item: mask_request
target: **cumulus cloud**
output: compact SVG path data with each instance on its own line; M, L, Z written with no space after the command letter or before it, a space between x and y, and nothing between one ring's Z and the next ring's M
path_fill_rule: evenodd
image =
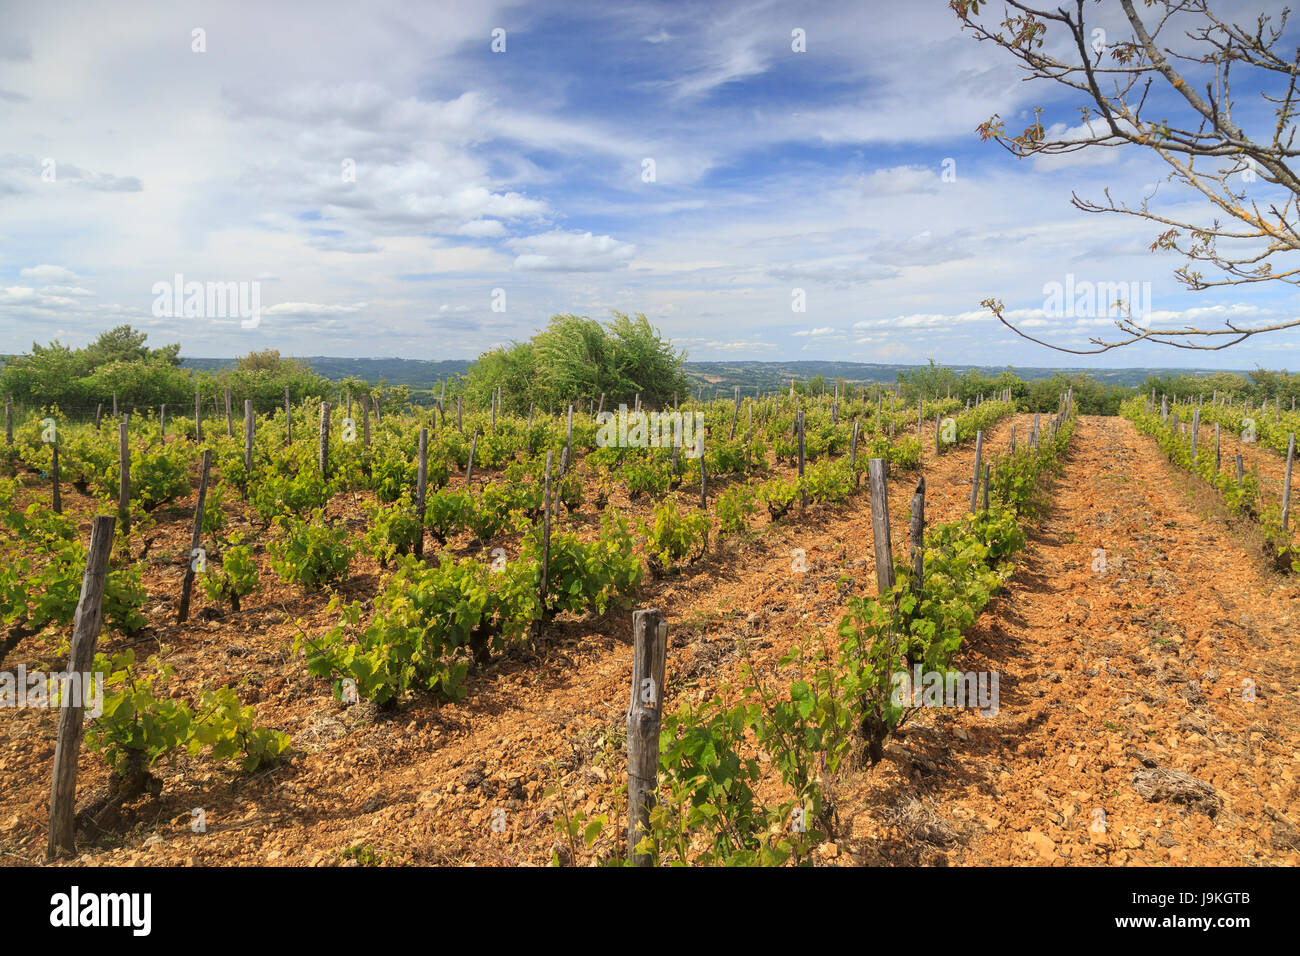
M590 232L569 232L555 230L546 233L509 240L507 245L518 254L514 262L515 269L530 271L595 272L625 268L636 251L634 245L619 241L608 235L594 235Z
M283 302L262 310L264 315L287 316L321 316L342 315L360 312L368 306L365 302L352 305L324 304L305 302Z
M29 278L44 283L68 283L75 282L78 278L76 273L64 267L55 265L43 264L35 266L24 268L19 273L22 278Z

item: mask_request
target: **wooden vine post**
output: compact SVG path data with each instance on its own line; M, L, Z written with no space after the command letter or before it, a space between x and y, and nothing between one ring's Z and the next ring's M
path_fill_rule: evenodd
M322 401L320 412L320 429L318 459L320 473L322 477L328 479L329 475L329 455L330 403Z
M796 424L798 435L798 476L800 480L801 502L801 511L806 509L807 503L807 491L803 481L805 472L805 444L804 413L802 410L797 413Z
M705 434L702 432L698 434L700 452L699 456L700 474L700 505L702 510L707 511L707 482L705 460Z
M886 471L886 460L872 457L868 462L868 471L873 541L879 593L883 594L894 586L895 581L889 523Z
M641 609L633 613L633 663L630 698L626 722L629 812L627 834L629 860L637 867L654 866L653 854L636 852L637 846L649 831L650 815L656 803L659 760L659 742L666 667L668 628L661 611L657 609Z
M1289 529L1289 520L1293 466L1295 454L1295 433L1290 432L1288 442L1282 500L1282 526L1284 530Z
M854 480L854 486L857 487L859 483L859 477L856 468L856 453L858 441L859 429L859 422L855 417L854 421L850 445L850 470Z
M82 728L87 690L86 682L94 659L95 644L102 625L102 602L113 538L115 519L111 516L97 516L93 522L89 549L75 616L64 693L76 686L79 690L73 698L61 701L52 779L47 850L47 862L62 856L75 854L75 811L77 767L82 738Z
M231 392L229 387L224 388L224 402L228 437L233 437L233 424L232 413Z
M419 430L418 445L417 480L415 505L418 524L417 537L414 546L414 553L417 558L423 558L425 514L427 479L427 459L428 431L425 427Z
M910 588L919 603L922 596L924 569L925 486L925 478L923 474L919 479L912 499L909 529L910 553L912 572Z
M196 390L195 397L195 412L196 442L202 442L203 438L202 429L202 406L201 393Z
M208 484L211 455L211 449L203 449L200 467L200 480L192 528L191 547L189 551L183 580L177 619L178 623L184 623L188 617L194 577L196 572L195 563L198 551L201 545L204 508Z
M59 463L59 451L57 437L51 445L52 457L51 471L52 485L52 508L55 514L62 514Z
M548 451L546 455L544 485L542 551L542 558L540 574L538 631L542 620L546 617L546 605L548 588L550 535L551 529L551 515L550 510L551 498L550 489L553 451Z
M119 463L120 473L118 510L124 533L129 534L130 458L127 420L124 416L119 425Z
M471 446L467 461L466 477L465 484L467 489L471 487L474 460L476 449L478 434L477 428L471 440Z
M970 502L970 513L976 513L979 495L981 475L983 432L977 431L976 440L973 483Z
M244 405L244 456L245 478L245 494L252 475L253 449L255 430L255 416L252 399L246 399Z

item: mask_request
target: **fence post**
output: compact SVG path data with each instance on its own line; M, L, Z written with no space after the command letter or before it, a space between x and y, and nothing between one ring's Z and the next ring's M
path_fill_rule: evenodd
M649 829L650 814L657 801L657 780L659 760L659 743L663 696L666 672L667 624L659 609L642 609L633 613L633 662L630 699L626 722L629 814L627 834L629 860L637 867L654 866L653 854L636 853L636 847Z
M700 475L700 504L702 510L707 511L707 500L706 496L707 486L705 459L705 434L701 430L697 435L699 441L700 455L699 453Z
M211 449L204 449L201 460L200 471L200 480L192 529L191 548L187 557L186 569L184 575L177 619L178 623L184 623L188 616L195 569L194 565L195 551L200 547L202 538L202 524L211 458Z
M322 401L320 412L320 430L318 459L319 457L319 467L322 477L327 479L329 475L329 446L330 412L331 407L330 403Z
M57 436L51 447L52 455L51 477L52 481L52 509L57 514L62 514L60 482L58 442Z
M244 462L246 479L245 486L251 478L254 436L255 430L255 417L252 399L246 399L244 403Z
M428 431L425 427L419 430L416 499L415 503L419 528L413 554L418 558L423 558L425 511L427 480L427 447Z
M1193 465L1197 464L1198 458L1198 438L1200 411L1199 404L1193 411L1193 416L1190 439Z
M805 444L804 413L801 409L796 415L796 426L798 434L798 476L800 480L801 502L801 511L806 509L807 501L807 493L803 480L805 472Z
M923 589L924 559L925 493L925 478L923 474L919 477L912 501L909 527L910 553L912 568L912 578L909 586L919 602L921 598Z
M879 593L883 593L894 586L895 581L889 523L886 471L886 461L880 458L871 458L868 462L868 470L873 541Z
M974 514L977 508L980 487L983 435L982 430L977 432L975 454L973 484L970 502L970 512Z
M549 564L549 552L551 521L550 508L551 498L550 489L553 451L547 451L546 456L544 486L542 557L539 596L539 615L538 630L546 614L546 603L548 588Z
M85 701L89 688L86 683L94 657L94 648L102 623L102 601L112 544L115 519L111 516L97 516L93 522L89 549L78 603L75 614L68 668L62 692L66 694L76 680L77 694L74 700L61 700L52 780L47 849L47 861L75 853L75 807L77 764L81 745Z
M1285 471L1285 481L1283 489L1282 508L1282 526L1284 530L1289 529L1289 519L1293 465L1295 453L1295 435L1293 431L1289 435Z
M119 424L119 465L120 469L119 492L119 513L124 533L129 533L130 462L128 428L128 422L124 418Z
M854 420L850 448L850 469L854 479L854 486L858 488L859 480L856 470L856 452L858 440L859 428L859 421L855 418Z

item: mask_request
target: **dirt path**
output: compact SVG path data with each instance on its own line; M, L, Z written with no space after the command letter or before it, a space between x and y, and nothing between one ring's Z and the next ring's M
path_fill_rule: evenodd
M1201 482L1173 471L1150 440L1119 418L1082 419L1065 472L1009 591L990 605L970 637L963 669L1000 673L1000 712L990 719L970 711L928 710L865 781L849 850L858 862L1255 865L1300 863L1296 758L1300 748L1296 617L1300 612L1298 585L1263 570L1259 557L1231 535Z

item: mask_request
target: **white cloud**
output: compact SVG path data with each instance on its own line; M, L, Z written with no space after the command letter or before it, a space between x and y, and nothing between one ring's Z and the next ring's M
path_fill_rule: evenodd
M270 315L299 316L317 316L342 315L360 312L368 306L365 302L354 305L335 305L304 302L283 302L262 310L263 314Z
M76 281L78 277L73 271L61 266L43 264L22 269L19 274L21 277L28 278L44 283L71 283Z
M573 272L606 271L625 267L636 251L635 246L619 241L608 235L595 236L590 232L567 232L556 230L550 232L511 240L506 244L518 253L514 263L516 269L528 271L558 271Z

